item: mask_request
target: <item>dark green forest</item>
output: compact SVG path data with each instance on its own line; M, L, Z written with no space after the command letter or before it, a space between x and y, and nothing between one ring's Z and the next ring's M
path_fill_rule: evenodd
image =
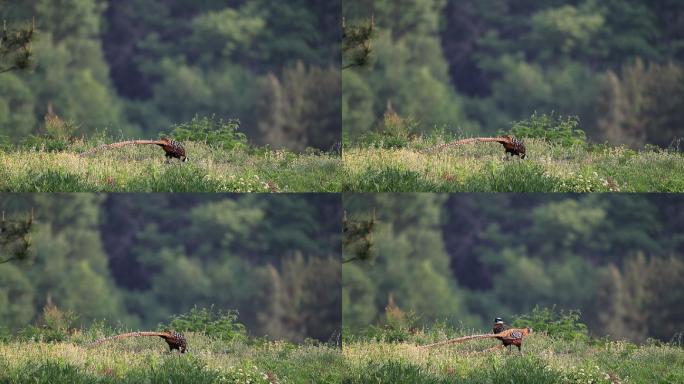
M343 2L343 14L349 22L364 25L373 17L375 25L369 64L343 71L342 115L344 139L354 140L369 132L383 130L383 115L388 109L416 121L413 133L445 132L463 135L491 134L510 128L512 122L529 118L534 112L579 117L582 128L592 141L641 147L648 143L666 148L684 136L684 43L684 2L677 0L375 0L348 0Z
M43 118L51 103L55 113L78 128L76 134L88 136L105 133L118 137L156 137L171 126L192 119L195 115L240 120L242 130L253 144L300 150L310 147L328 150L340 141L340 85L339 56L341 3L332 1L316 0L271 1L267 0L116 0L2 0L0 4L0 20L6 20L8 28L18 29L35 19L36 31L32 45L32 66L29 70L5 72L0 76L0 139L17 143L28 135L45 133Z
M0 209L5 220L26 218L33 209L34 220L30 235L31 248L28 259L0 263L0 333L11 332L38 322L44 306L51 303L63 311L71 311L78 316L75 326L87 326L96 320L127 329L152 328L175 314L188 313L193 307L240 311L238 321L245 325L249 334L300 341L307 337L327 341L339 334L341 317L340 234L341 210L338 195L285 195L281 196L206 194L6 194L0 200ZM6 247L0 250L0 260L4 260L10 251Z
M592 335L642 342L649 338L668 341L684 332L684 291L681 286L684 273L684 197L677 195L635 195L437 194L346 194L343 198L348 220L363 223L375 214L375 223L370 238L370 260L348 262L343 265L343 320L345 328L355 333L369 326L385 323L385 307L392 303L406 313L413 312L417 326L430 326L439 321L457 327L489 328L491 320L498 315L511 323L515 315L529 314L535 307L562 310L579 310ZM348 260L359 254L360 244L350 244L342 254Z

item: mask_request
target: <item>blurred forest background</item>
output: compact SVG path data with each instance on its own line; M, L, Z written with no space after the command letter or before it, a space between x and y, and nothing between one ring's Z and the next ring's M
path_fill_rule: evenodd
M0 264L0 328L10 332L34 323L42 313L42 309L49 301L63 311L73 311L78 317L76 325L88 325L95 319L130 329L152 328L172 315L189 312L194 306L239 311L238 321L246 326L249 334L300 341L307 337L327 341L340 332L341 316L340 226L341 214L339 196L318 194L280 196L204 194L5 194L0 199L0 208L7 217L23 218L33 208L35 218L32 239L32 254L29 260Z
M341 5L339 1L313 0L272 1L268 0L116 0L0 0L0 20L6 20L9 28L18 28L35 18L37 33L33 47L35 70L2 73L0 80L0 137L13 142L44 130L43 119L51 102L55 113L79 126L79 134L89 135L106 130L111 135L129 137L156 137L173 124L188 121L196 115L227 119L238 118L251 143L300 150L310 147L328 150L340 141L340 25Z
M347 262L343 267L343 321L345 329L359 332L370 325L385 323L385 307L392 302L406 313L415 312L418 326L443 321L450 325L489 329L493 318L499 316L511 323L515 314L528 314L536 306L561 310L579 310L591 334L641 342L650 337L668 341L683 332L684 312L684 197L679 195L631 195L439 194L346 194L343 200L349 220L367 220L374 210L377 218L372 235L371 260ZM354 257L352 245L342 253L345 260Z
M684 136L684 10L684 1L674 0L344 0L343 13L348 23L365 24L373 15L376 29L372 44L371 65L342 71L342 115L345 140L353 140L370 131L383 130L383 113L390 108L401 116L416 119L420 126L414 133L449 132L464 135L488 135L510 127L510 123L529 118L534 112L578 117L590 140L640 147L648 143L666 147Z

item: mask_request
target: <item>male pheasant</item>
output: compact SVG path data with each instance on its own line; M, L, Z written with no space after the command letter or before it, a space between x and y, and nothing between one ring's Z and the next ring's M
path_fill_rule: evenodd
M431 152L443 149L449 147L457 146L479 142L497 142L503 145L505 150L506 155L511 154L511 156L518 156L522 159L526 159L526 149L523 141L514 137L507 135L503 135L505 136L495 137L471 138L458 140L453 142L444 144L433 148L428 151Z
M130 332L100 339L92 343L91 346L95 346L107 341L133 337L155 336L161 337L168 345L171 352L175 349L184 354L187 350L187 342L185 338L181 333L173 331L165 331L163 332Z
M186 155L185 149L181 143L175 140L165 138L158 140L134 140L126 141L110 144L95 148L80 155L81 157L86 156L103 149L117 148L129 145L158 145L164 150L167 161L172 158L176 158L183 162L189 161Z
M466 341L489 338L495 338L503 342L503 346L515 345L521 353L521 345L524 338L532 332L532 328L521 328L519 329L508 329L498 333L486 334L480 334L467 336L422 346L422 348L427 348L449 344L462 343Z

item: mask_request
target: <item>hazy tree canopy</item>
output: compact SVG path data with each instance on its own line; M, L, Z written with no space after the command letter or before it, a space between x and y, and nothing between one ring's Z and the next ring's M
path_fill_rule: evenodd
M353 68L353 74L343 74L343 130L352 139L380 127L384 110L389 102L400 115L418 119L424 132L445 128L453 133L490 134L509 127L512 122L527 118L535 112L579 116L582 127L593 141L640 146L649 143L667 147L675 139L682 136L680 102L684 97L682 68L684 57L684 3L668 1L569 0L551 1L465 0L377 1L351 0L344 3L343 12L350 23L374 15L378 31L374 44L374 59L370 68Z
M240 311L239 321L245 324L249 333L299 341L309 337L326 341L339 331L341 316L339 228L342 214L335 196L286 196L276 199L255 196L197 195L184 194L42 195L12 195L0 201L0 210L21 210L34 206L37 213L33 239L35 255L28 263L0 264L0 317L3 326L12 331L35 322L45 304L51 302L63 310L75 311L84 326L97 319L131 328L154 327L174 314L185 313L195 306Z
M353 331L384 321L386 308L392 298L399 308L416 312L422 325L444 320L455 326L463 325L485 328L495 316L511 320L514 315L528 313L536 306L579 309L592 334L643 341L650 336L667 341L676 334L684 303L676 281L684 262L683 221L682 199L677 196L614 196L484 195L390 194L386 195L346 195L344 206L349 215L362 216L375 208L378 219L373 235L375 254L370 261L343 264L343 290L344 324Z
M156 137L173 124L188 121L196 115L239 119L251 143L301 150L311 147L327 150L340 141L339 100L340 4L317 0L278 2L257 0L227 2L223 1L133 0L110 1L102 0L54 1L33 0L0 7L0 18L12 20L36 20L38 37L33 47L35 54L35 70L5 79L0 87L0 135L6 135L16 142L41 130L42 118L50 102L58 115L80 127L80 134L90 135L105 130L114 135ZM257 104L263 99L298 100L298 113L283 114L278 112L290 106L283 100L272 112ZM287 72L299 71L301 65L306 81L298 87L288 84ZM272 79L285 85L276 89L271 85Z

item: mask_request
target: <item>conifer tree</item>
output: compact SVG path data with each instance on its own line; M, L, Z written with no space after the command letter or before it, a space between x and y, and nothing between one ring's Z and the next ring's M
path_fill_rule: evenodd
M32 44L35 34L35 21L24 27L15 29L7 27L7 22L3 20L3 29L0 38L0 73L16 70L24 70L29 68L32 63Z
M27 259L30 254L31 242L30 235L33 225L33 212L25 219L10 219L5 217L5 213L3 210L0 225L0 264L7 263L13 261L22 261Z

